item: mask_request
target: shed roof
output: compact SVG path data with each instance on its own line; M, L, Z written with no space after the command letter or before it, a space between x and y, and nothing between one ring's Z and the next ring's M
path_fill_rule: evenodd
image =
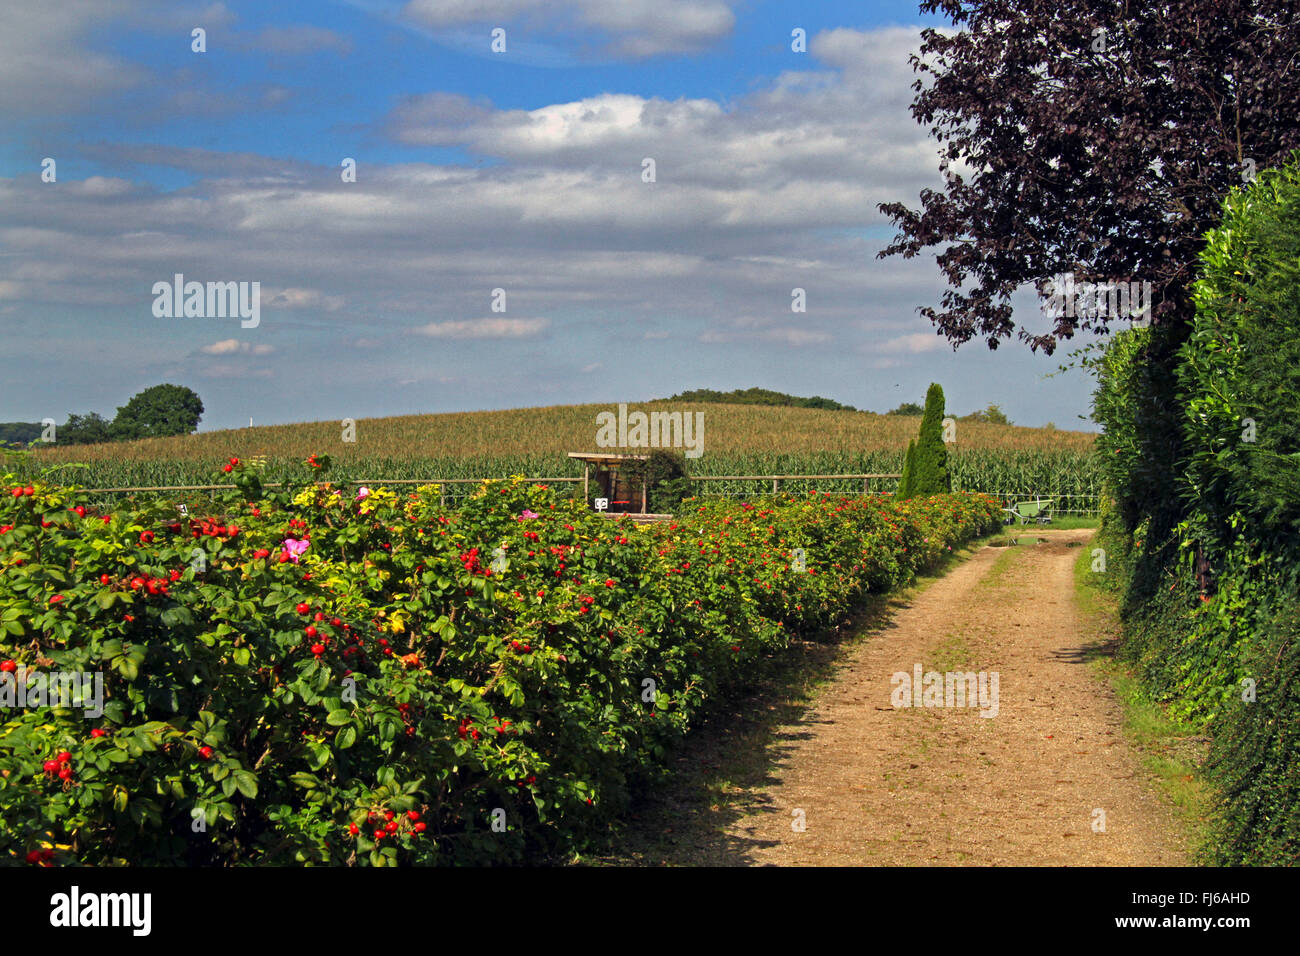
M625 455L598 453L589 453L571 452L566 455L571 458L582 460L588 463L601 465L616 464L622 461L643 461L648 459L648 455Z

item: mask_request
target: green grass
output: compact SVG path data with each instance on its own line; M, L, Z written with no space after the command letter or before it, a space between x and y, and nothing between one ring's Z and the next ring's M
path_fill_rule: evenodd
M1016 524L1004 526L999 534L988 542L992 547L1008 547L1020 545L1031 545L1037 543L1041 531L1089 529L1097 529L1100 525L1100 518L1080 515L1065 515L1054 519L1051 523L1043 525L1035 524L1020 525Z
M972 658L971 650L962 637L954 634L946 635L945 640L931 651L934 661L922 669L926 671L935 671L941 673L947 673L967 670Z
M1007 547L1005 551L996 558L993 564L978 585L979 589L994 590L1000 586L1003 578L1018 557L1017 551L1011 547ZM1001 547L1006 545L997 545L997 541L991 541L990 543Z
M1195 854L1204 858L1209 832L1212 789L1201 770L1210 742L1196 727L1172 716L1164 705L1150 697L1134 674L1114 656L1119 633L1118 612L1119 599L1109 578L1092 570L1092 546L1084 545L1073 567L1079 611L1096 627L1099 638L1089 654L1098 679L1108 682L1123 707L1125 734L1141 757L1144 766L1156 778L1161 795L1173 806L1177 820Z
M1049 524L1035 527L1045 530L1071 530L1087 528L1100 528L1100 519L1094 516L1074 515L1062 515L1054 518Z

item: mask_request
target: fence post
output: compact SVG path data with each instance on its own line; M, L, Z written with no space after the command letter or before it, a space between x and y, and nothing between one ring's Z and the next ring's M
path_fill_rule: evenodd
M772 491L773 495L776 495L778 491L778 487L779 479L774 477L772 483Z

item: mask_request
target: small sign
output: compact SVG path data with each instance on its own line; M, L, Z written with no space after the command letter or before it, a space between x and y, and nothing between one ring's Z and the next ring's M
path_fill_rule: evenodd
M609 502L608 498L596 498L594 501L594 506L597 511L607 511Z

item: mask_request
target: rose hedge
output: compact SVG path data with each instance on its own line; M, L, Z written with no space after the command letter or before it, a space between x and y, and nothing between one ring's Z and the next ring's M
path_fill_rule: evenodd
M485 484L476 497L454 511L438 507L437 490L351 492L316 484L265 495L251 468L232 460L235 480L249 500L231 492L209 518L182 517L163 500L101 515L73 491L39 484L12 489L0 501L0 668L11 689L34 673L103 673L104 713L22 705L0 711L0 861L21 864L476 864L537 859L602 829L711 697L743 681L757 660L837 619L860 596L904 583L953 547L998 526L998 504L983 495L955 495L903 501L825 496L689 503L678 522L641 526L598 516L523 479Z

